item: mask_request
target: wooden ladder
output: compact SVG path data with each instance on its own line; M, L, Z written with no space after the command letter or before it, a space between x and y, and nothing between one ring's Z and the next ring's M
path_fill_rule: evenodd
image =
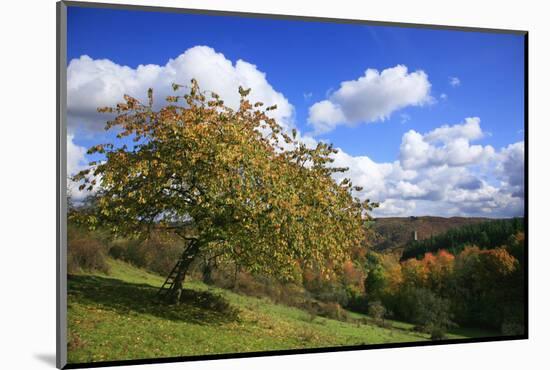
M156 295L157 298L164 298L172 289L176 281L177 273L178 275L178 270L182 262L184 262L180 258L166 279L163 284L157 292Z

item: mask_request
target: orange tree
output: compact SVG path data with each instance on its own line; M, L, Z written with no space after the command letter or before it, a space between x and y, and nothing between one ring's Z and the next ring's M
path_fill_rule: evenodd
M117 141L89 148L88 153L102 156L101 160L90 163L89 168L77 174L73 180L82 182L81 189L96 190L93 211L79 213L78 218L91 227L108 227L116 235L143 235L154 230L177 235L185 246L175 283L169 295L174 300L178 300L189 264L199 256L231 261L251 271L289 279L296 268L313 268L327 277L349 257L351 248L361 242L363 221L372 204L352 196L353 190L360 190L347 179L337 183L331 175L347 169L330 167L336 149L325 143L318 143L315 148L309 148L297 139L296 130L289 134L266 113L277 106L263 108L260 102L253 104L246 98L250 90L239 88L241 98L238 110L227 107L218 95L201 91L196 81L192 82L185 95L176 95L183 86L173 84L175 95L168 97L166 105L157 111L153 107L153 92L150 88L146 104L128 95L115 107L101 108L100 111L114 113L116 117L107 123L106 129L118 128Z

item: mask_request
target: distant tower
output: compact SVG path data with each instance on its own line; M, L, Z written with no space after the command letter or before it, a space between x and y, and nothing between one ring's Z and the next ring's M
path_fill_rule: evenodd
M413 233L413 240L416 241L418 240L418 234L416 230L414 230Z

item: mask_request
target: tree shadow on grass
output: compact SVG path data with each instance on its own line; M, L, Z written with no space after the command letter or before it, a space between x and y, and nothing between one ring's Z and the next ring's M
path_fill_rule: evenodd
M111 309L122 315L126 315L133 312L152 315L157 317L174 321L182 321L190 323L206 325L226 323L238 320L238 310L233 307L221 296L207 292L184 289L180 305L167 304L159 302L154 298L158 289L146 284L130 283L116 279L96 276L70 275L68 279L68 299L69 305L73 302L88 304L99 305L106 309Z

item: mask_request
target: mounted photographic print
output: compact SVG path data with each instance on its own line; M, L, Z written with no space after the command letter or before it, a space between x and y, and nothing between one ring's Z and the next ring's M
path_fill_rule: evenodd
M89 3L60 2L58 14L58 366L68 368L475 342L527 338L527 99L526 82L527 32L290 16Z

